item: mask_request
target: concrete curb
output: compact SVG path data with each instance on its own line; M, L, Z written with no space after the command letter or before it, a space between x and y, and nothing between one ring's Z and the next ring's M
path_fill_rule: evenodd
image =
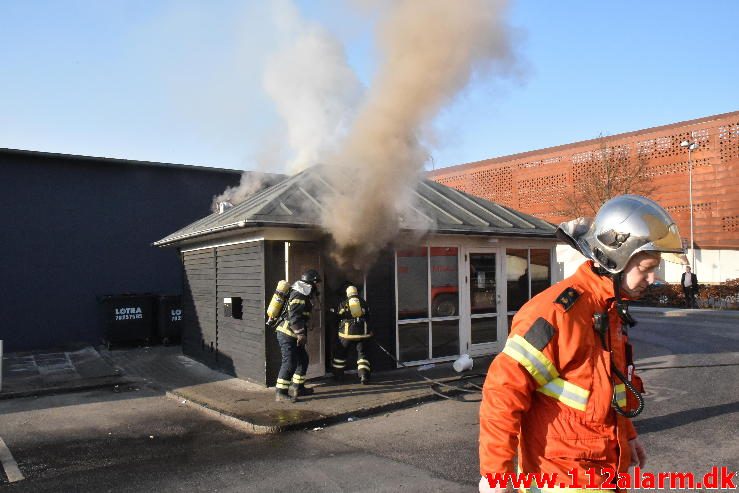
M629 310L635 313L652 315L664 317L683 317L698 316L708 318L713 318L734 319L739 320L739 311L735 310L696 309L678 308L665 308L636 306L630 306Z
M210 407L207 403L195 400L186 394L175 391L165 391L165 396L209 416L222 421L228 425L255 434L273 434L282 431L278 428L259 425L250 422L217 409Z
M364 418L383 413L411 407L420 404L441 399L429 389L428 393L411 397L402 398L358 410L345 411L336 414L326 415L321 414L320 417L301 420L294 420L288 424L268 426L250 422L247 417L237 415L214 407L209 403L199 399L194 399L187 393L174 390L164 390L166 396L201 412L221 420L225 423L243 430L257 434L272 434L318 427L323 427L346 421L350 418ZM450 396L462 392L449 392Z

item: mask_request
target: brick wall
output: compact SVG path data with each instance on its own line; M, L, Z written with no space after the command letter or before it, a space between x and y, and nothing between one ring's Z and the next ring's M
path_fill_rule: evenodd
M446 185L522 211L553 223L566 220L566 198L572 195L576 186L602 162L599 153L605 152L603 141L607 142L606 150L618 159L643 160L646 164L646 172L655 186L651 197L663 205L676 221L683 237L689 239L690 225L688 151L679 144L685 140L697 141L699 148L692 152L694 235L697 248L715 249L720 248L739 249L739 111L694 120L597 139L440 169L430 174L431 179Z

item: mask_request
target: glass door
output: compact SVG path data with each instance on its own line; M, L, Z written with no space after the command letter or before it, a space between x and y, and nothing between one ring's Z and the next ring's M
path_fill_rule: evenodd
M482 251L468 251L466 286L467 312L469 319L469 332L468 336L469 352L472 356L491 353L499 349L501 316L506 314L502 306L500 291L501 262L500 256L496 250Z

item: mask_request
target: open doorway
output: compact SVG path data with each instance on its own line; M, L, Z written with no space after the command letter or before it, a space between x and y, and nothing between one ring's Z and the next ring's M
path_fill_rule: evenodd
M346 296L342 289L344 283L349 282L355 286L362 297L366 300L365 279L365 274L360 271L340 268L330 257L323 258L323 266L324 284L322 292L323 312L326 330L325 343L329 357L326 363L326 372L332 371L330 364L332 355L338 341L338 336L339 318L335 312L338 308L339 304ZM346 366L353 369L353 363Z

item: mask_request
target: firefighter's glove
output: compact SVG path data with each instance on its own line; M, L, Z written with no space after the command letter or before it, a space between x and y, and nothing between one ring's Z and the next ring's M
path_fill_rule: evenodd
M641 468L645 467L647 458L645 450L638 437L629 441L629 444L631 452L631 466L637 466L637 465Z
M300 346L304 346L306 343L307 338L305 334L298 334L297 337L297 345Z
M486 477L482 475L479 485L479 493L507 493L515 491L511 488L495 487L491 487Z

